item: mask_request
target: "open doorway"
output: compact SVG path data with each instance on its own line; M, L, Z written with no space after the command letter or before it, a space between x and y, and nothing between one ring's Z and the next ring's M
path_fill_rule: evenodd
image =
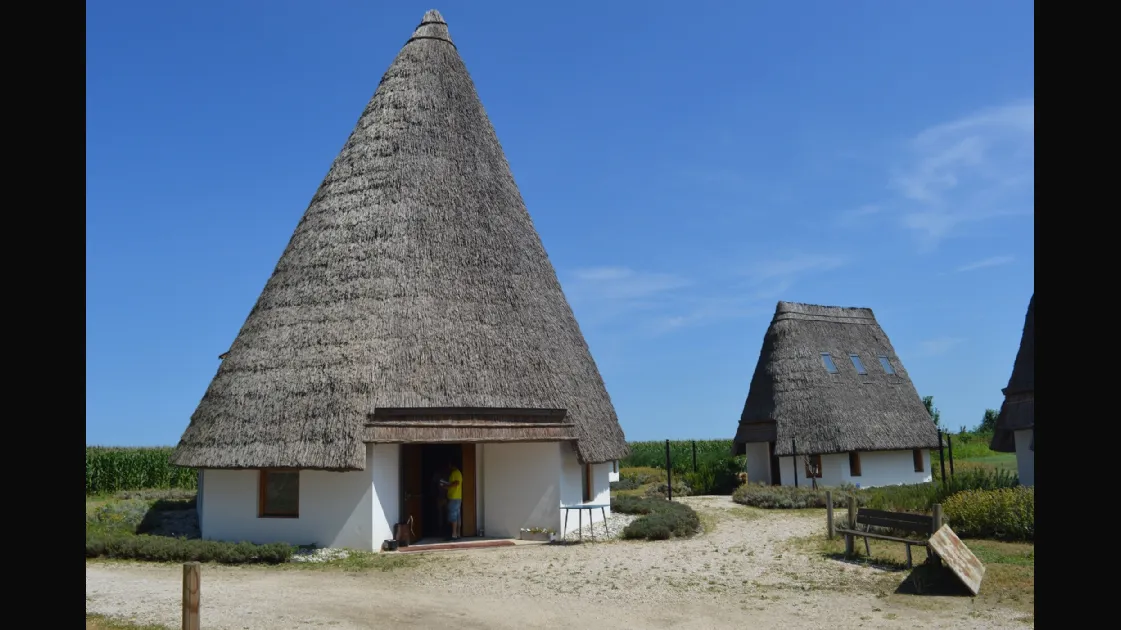
M447 478L445 466L449 462L453 463L463 474L462 503L460 515L460 534L464 538L477 536L475 466L475 444L403 444L401 453L402 521L413 518L413 532L417 539L433 539L442 540L451 536L451 526L447 519L446 489L439 486L439 480Z

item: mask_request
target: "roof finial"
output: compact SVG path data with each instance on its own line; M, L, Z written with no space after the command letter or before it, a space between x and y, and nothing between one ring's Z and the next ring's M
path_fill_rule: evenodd
M409 42L421 39L431 39L444 41L450 43L454 46L449 34L447 24L439 11L432 9L424 14L421 22L415 30Z

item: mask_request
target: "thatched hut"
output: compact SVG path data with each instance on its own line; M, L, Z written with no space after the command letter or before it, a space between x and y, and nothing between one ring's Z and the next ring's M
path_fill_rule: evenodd
M396 523L411 522L416 537L441 533L446 520L438 512L440 488L432 483L447 461L462 470L462 535L516 536L523 527L561 528L560 506L609 499L609 474L628 451L613 405L524 203L496 135L441 14L429 11L390 65L310 203L251 312L227 351L174 453L174 464L200 468L199 510L203 537L373 549L390 537Z
M869 308L853 308L779 302L763 343L734 441L735 454L746 454L749 481L794 486L796 474L800 485L837 485L850 482L865 487L931 481L930 449L938 447L937 430L889 339Z
M996 424L991 446L992 450L1016 453L1019 480L1022 485L1034 486L1034 293L1030 298L1022 333L1020 344L1008 384L1002 391L1005 397Z

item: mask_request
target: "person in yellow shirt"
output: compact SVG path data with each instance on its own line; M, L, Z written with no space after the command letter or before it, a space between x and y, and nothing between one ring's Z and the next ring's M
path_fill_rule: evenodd
M452 540L459 540L459 530L460 512L462 496L462 472L451 462L447 463L448 479L441 481L441 485L447 488L447 502L448 520L451 525L452 531Z

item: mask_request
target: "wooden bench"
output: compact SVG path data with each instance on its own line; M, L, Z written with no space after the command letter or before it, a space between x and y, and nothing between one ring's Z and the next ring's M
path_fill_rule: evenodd
M906 546L907 567L912 568L911 546L920 546L926 548L928 559L932 556L927 539L936 531L936 522L940 520L940 509L936 509L936 516L929 516L860 508L852 519L852 510L850 507L850 520L847 527L839 527L834 531L845 536L845 553L846 557L853 553L854 537L864 537L866 552L870 557L869 539L883 540L901 543ZM905 538L882 534L869 531L870 526L925 535L923 539Z

